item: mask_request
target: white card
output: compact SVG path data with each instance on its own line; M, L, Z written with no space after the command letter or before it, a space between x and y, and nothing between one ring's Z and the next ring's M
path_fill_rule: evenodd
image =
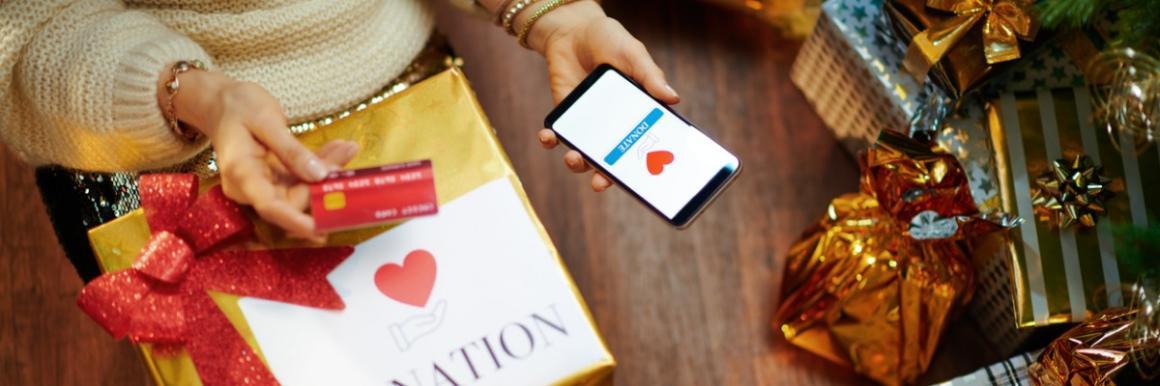
M395 386L548 384L609 358L578 303L565 274L538 233L509 179L499 178L441 207L438 216L414 219L356 246L354 254L327 276L347 306L342 311L328 311L245 297L238 302L274 375L284 385L380 385Z

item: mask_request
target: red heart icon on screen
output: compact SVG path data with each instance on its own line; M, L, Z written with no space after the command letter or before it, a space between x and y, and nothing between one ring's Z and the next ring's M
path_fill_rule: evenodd
M391 263L384 264L376 271L374 279L377 287L384 295L399 302L418 307L425 307L432 291L436 276L436 263L432 254L422 249L417 249L407 254L402 265Z
M672 163L674 159L674 156L671 152L662 150L647 152L646 161L647 168L651 175L660 175L664 170L665 165Z

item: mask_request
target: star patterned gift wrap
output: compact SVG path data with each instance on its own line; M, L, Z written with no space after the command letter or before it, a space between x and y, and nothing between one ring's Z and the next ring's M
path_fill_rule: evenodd
M823 3L821 15L813 32L803 45L791 69L791 78L838 140L854 155L873 144L880 130L903 130L911 116L928 100L945 98L945 93L929 82L921 83L901 71L906 42L895 38L883 15L882 0L836 0Z

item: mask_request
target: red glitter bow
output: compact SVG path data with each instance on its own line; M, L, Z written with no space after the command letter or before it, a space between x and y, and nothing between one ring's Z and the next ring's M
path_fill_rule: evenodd
M128 336L132 341L184 346L192 358L202 383L206 385L278 385L277 381L214 302L208 291L255 297L325 309L342 309L344 305L326 279L327 274L353 252L353 247L304 248L277 250L220 250L222 246L250 235L253 227L238 205L227 198L218 186L197 197L198 183L195 176L182 174L150 174L141 177L139 187L142 206L153 235L130 269L103 275L84 287L78 299L78 305L115 338Z

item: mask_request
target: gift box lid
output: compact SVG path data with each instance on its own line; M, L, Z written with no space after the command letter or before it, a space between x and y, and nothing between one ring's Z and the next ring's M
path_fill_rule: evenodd
M347 168L357 168L428 158L434 163L437 195L440 205L446 204L496 179L509 179L536 232L550 251L587 323L587 328L598 331L588 309L543 226L536 216L508 159L464 75L455 67L419 83L380 103L369 106L326 127L300 135L299 140L313 149L335 139L352 140L361 146L360 152ZM89 234L94 251L104 271L117 271L129 268L150 237L150 228L141 209L92 229ZM162 385L201 385L190 357L182 351L160 355L151 344L140 344L139 349L155 381ZM598 342L604 357L587 368L561 375L556 384L588 384L605 378L616 364L597 331ZM260 358L265 359L238 304L239 296L210 293L217 305ZM328 240L329 245L355 245L399 225L391 224L371 228L334 233ZM261 221L256 221L256 239L266 247L278 248L295 246L299 243L283 238L280 231ZM213 180L202 182L205 187L213 185Z

